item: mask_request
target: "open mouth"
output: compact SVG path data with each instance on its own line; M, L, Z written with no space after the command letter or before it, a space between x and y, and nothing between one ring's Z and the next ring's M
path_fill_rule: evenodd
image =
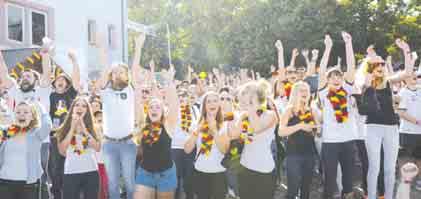
M218 109L213 107L208 109L211 111L216 111Z
M158 116L158 114L156 113L151 113L151 117L155 117L154 118Z
M17 119L18 123L22 124L26 122L26 120L24 119L18 119L18 121Z

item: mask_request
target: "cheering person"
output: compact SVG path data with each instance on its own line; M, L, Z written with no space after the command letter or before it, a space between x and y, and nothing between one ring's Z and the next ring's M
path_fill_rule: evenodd
M295 199L300 192L300 199L309 199L312 174L314 163L314 158L316 153L315 148L314 135L317 130L317 121L314 116L317 115L310 108L310 88L308 84L302 81L299 81L292 86L291 94L285 113L281 119L279 133L282 136L288 136L286 147L286 160L287 182L288 189L287 198L290 199Z
M197 149L195 166L194 181L194 188L199 199L224 199L227 192L227 186L225 173L226 169L221 163L228 148L229 144L229 138L227 132L227 128L224 124L224 120L221 109L221 104L219 95L214 92L208 92L203 96L202 108L197 129L190 137L186 143L184 148L187 153L191 153L195 148Z
M100 143L95 130L94 123L94 119L88 99L81 97L77 97L74 101L64 122L56 131L59 150L62 155L66 157L64 165L63 190L63 198L73 199L80 198L80 194L83 193L85 198L98 198L99 178L97 161L94 154L100 150Z
M176 167L171 156L171 140L177 125L180 105L174 81L175 70L172 68L166 74L166 79L169 84L165 87L164 95L165 102L158 98L158 92L155 92L154 96L149 100L147 105L148 109L145 118L144 126L141 131L137 155L137 168L135 182L136 181L134 199L150 199L154 198L163 199L170 199L174 198L174 193L177 187L177 180ZM139 110L139 114L143 115L143 110ZM157 91L156 85L154 90Z
M246 111L242 113L238 121L232 137L240 139L244 144L240 160L241 168L238 174L240 198L245 199L259 198L268 199L273 197L275 179L273 176L273 172L275 168L275 162L272 156L271 145L274 138L274 132L278 119L275 110L267 110L267 102L269 86L267 82L263 81L251 82L243 86L242 97L246 97L245 98L247 104L245 108Z
M48 137L52 125L49 115L39 103L32 105L26 102L20 102L15 108L15 121L10 125L0 129L0 194L2 199L38 199L38 184L42 174L40 149L43 140Z
M353 168L354 140L357 139L357 131L355 115L357 111L355 99L352 95L354 91L350 83L354 81L355 67L355 59L353 51L351 35L343 31L342 36L345 42L347 63L347 70L345 74L338 68L331 68L326 72L328 58L332 47L332 41L329 35L325 35L325 44L326 48L320 66L320 77L319 88L323 88L319 92L320 105L322 109L323 126L322 141L322 149L321 156L324 168L324 177L325 178L323 199L332 199L337 185L336 182L338 163L340 164L342 172L342 187L343 185L342 196L346 199L353 198L353 187L352 182L353 172Z
M373 199L377 198L377 182L380 166L380 164L384 164L385 199L392 199L394 192L396 163L399 149L399 145L398 118L393 106L393 102L391 84L401 82L413 72L413 64L411 64L410 50L408 44L399 39L395 42L403 51L405 59L405 71L392 76L387 75L385 71L385 65L383 59L374 53L366 59L359 71L357 80L362 82L357 82L363 89L362 103L367 116L366 122L367 140L367 149L369 164L367 179L368 183L368 199ZM384 161L380 163L380 151L382 145L384 152Z

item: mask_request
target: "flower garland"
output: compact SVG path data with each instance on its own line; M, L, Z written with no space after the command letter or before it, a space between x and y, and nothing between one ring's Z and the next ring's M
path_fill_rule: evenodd
M64 114L68 112L67 108L65 107L60 107L55 111L54 115L58 117L60 117Z
M190 128L192 121L191 121L192 119L191 110L189 105L182 105L180 109L181 111L181 127L183 131L188 132Z
M285 81L283 85L284 91L285 91L285 95L288 99L289 98L291 93L292 87L292 83L288 81Z
M234 142L231 143L229 153L230 151L231 160L233 160L239 158L242 152L245 145L253 142L254 131L250 126L249 120L248 117L246 117L242 120L241 129L240 138Z
M145 114L148 113L148 105L146 103L143 105L143 109Z
M144 128L143 132L143 136L142 141L143 139L144 143L148 144L151 146L158 141L160 137L161 125L160 123L156 122L154 123L153 123L148 127Z
M333 107L335 115L336 121L339 123L343 123L347 121L348 120L348 116L347 101L346 95L347 97L347 93L342 87L336 91L330 90L327 96L329 100Z
M208 122L203 122L203 123L200 129L201 133L201 143L202 143L200 147L199 154L203 154L207 156L209 156L214 142L214 138L213 135L209 134L209 127Z
M7 130L3 130L0 132L1 134L1 139L0 141L3 142L16 136L19 134L23 134L27 133L29 129L26 127L22 128L16 125L11 125Z
M313 125L315 124L315 121L313 116L311 112L312 111L307 111L303 113L300 111L298 115L299 118L301 123Z
M79 154L77 155L81 155L85 153L88 146L88 137L84 134L82 134L82 138L81 140L82 144L82 148L79 148L77 144L76 138L75 134L72 138L70 142L70 146L74 153Z
M232 112L227 112L224 116L224 121L233 121L234 119L234 113Z

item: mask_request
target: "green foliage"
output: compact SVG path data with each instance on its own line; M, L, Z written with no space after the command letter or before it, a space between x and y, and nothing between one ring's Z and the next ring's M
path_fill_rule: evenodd
M178 69L186 64L191 64L198 70L208 70L221 64L236 67L250 68L267 75L270 65L277 63L274 44L277 39L283 40L287 64L293 47L324 50L323 38L325 34L330 34L334 41L334 47L329 64L336 64L336 57L344 57L344 44L340 35L343 30L351 33L353 37L354 49L360 58L365 54L365 50L369 44L374 44L378 53L383 56L390 55L394 56L394 61L399 61L401 55L394 44L396 38L401 37L407 40L413 49L421 53L421 16L421 0L380 0L376 1L366 0L298 0L294 1L286 0L130 0L129 19L146 25L157 24L157 37L148 37L146 44L145 53L142 59L145 65L152 57L163 66L167 65L167 39L165 24L169 24L171 32L172 58ZM297 61L297 65L304 65L304 60L300 57Z

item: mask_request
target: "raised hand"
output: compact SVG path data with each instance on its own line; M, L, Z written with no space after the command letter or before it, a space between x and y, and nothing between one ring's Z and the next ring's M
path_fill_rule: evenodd
M352 36L348 33L344 31L343 30L341 34L342 34L343 41L344 39L345 44L351 44L352 42Z
M374 45L370 45L367 49L366 52L367 50L367 56L369 57L373 57L377 56L377 53L375 52Z
M410 52L410 48L408 44L404 40L400 39L397 39L395 42L396 45L406 53L409 53Z
M312 59L318 59L319 54L319 50L317 49L313 49L312 52Z
M281 41L279 40L278 39L275 43L275 47L276 47L278 51L283 50L283 46Z
M295 57L297 57L299 54L299 52L297 48L294 48L292 52L292 56Z
M413 163L407 163L401 167L401 177L403 181L410 182L412 181L414 177L416 177L419 171L419 168Z
M333 44L333 42L330 36L331 35L325 35L324 43L327 49L328 48L332 48Z
M301 52L302 55L306 58L308 58L309 54L309 50L307 49L303 49Z
M68 51L68 56L70 60L75 61L77 60L77 58L75 50L71 49Z
M136 38L135 40L136 48L142 48L144 44L144 42L146 38L146 34L142 33L140 33Z

